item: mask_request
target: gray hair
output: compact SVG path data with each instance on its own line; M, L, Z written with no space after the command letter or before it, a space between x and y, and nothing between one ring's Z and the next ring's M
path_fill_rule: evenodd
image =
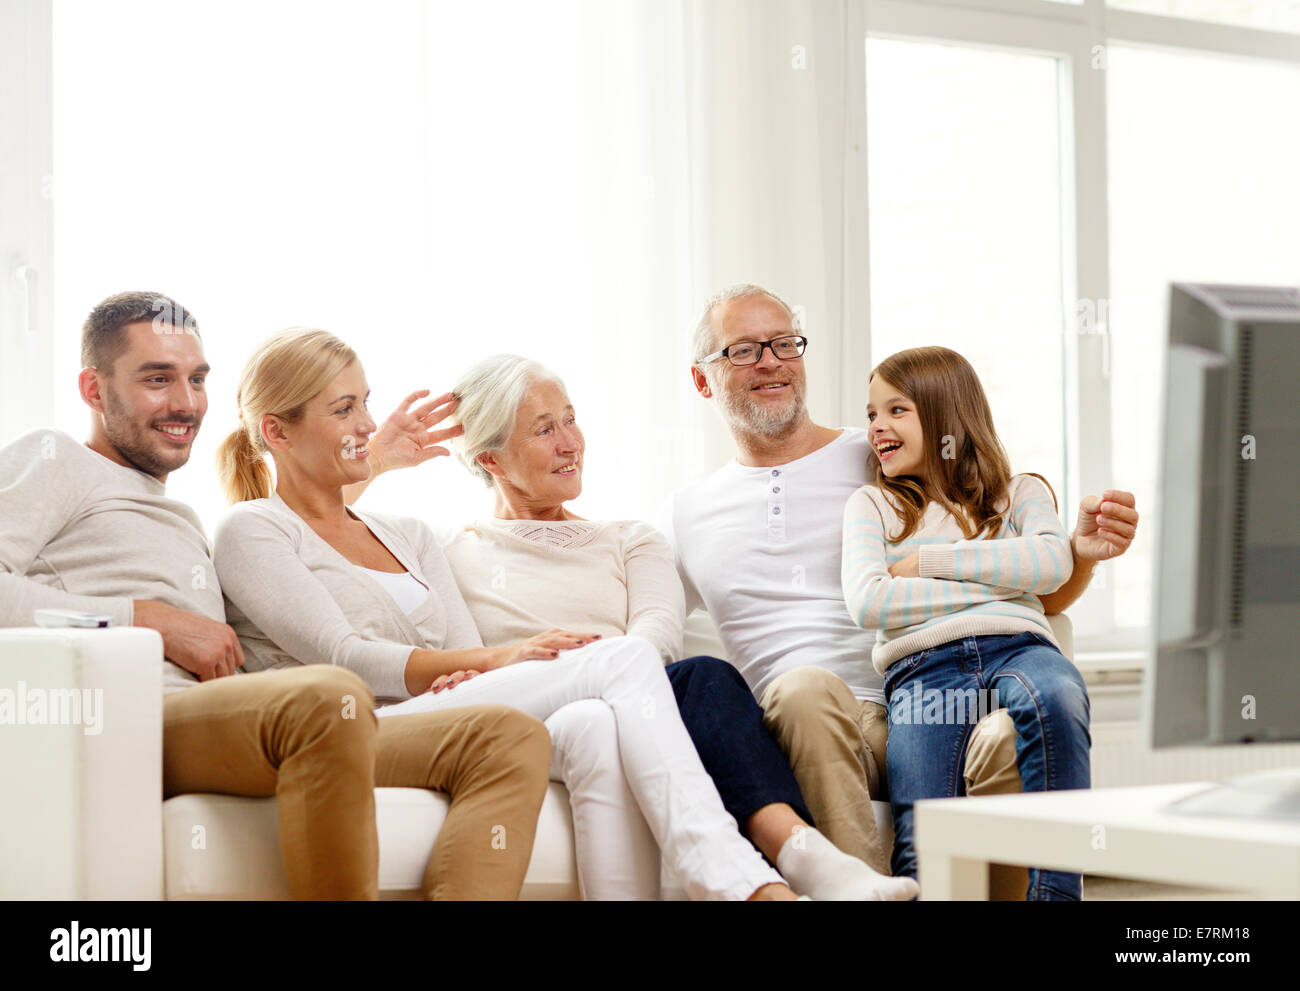
M454 420L464 427L464 433L450 441L454 454L465 468L489 487L493 486L493 477L477 460L480 454L502 448L514 428L518 410L532 384L539 381L552 381L564 387L559 377L536 361L512 354L499 354L480 361L461 376L451 390L460 402Z
M793 309L775 293L753 284L735 284L724 289L713 296L707 301L699 321L694 329L692 339L692 364L698 366L703 358L713 351L715 342L711 317L714 309L719 306L734 300L760 296L769 297L783 307L790 316L793 324L795 320Z

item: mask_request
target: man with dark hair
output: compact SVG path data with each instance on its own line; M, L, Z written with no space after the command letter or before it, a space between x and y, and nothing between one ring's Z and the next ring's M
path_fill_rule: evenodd
M96 306L87 317L83 325L81 354L83 367L111 369L114 362L126 347L126 329L133 323L148 322L158 333L191 333L198 337L198 326L193 316L174 300L161 294L137 291L129 291L112 295Z
M112 459L164 481L168 473L186 464L207 403L202 384L210 369L204 361L190 370L198 384L194 396L194 408L171 409L172 392L153 388L142 394L154 398L147 404L150 417L145 422L139 414L145 409L128 409L126 397L139 391L125 388L126 380L156 381L175 374L178 368L171 361L143 361L135 367L123 367L123 380L115 380L114 369L131 344L132 328L147 324L151 333L159 337L189 334L198 342L198 327L191 314L169 297L149 292L124 292L109 297L92 310L82 327L82 372L80 378L83 397L95 410L92 395L101 403L103 415L93 419L90 447ZM141 357L156 358L160 356L150 353ZM177 348L164 348L169 354Z
M193 317L173 300L155 293L122 293L95 307L84 324L80 394L93 413L90 438L84 445L57 431L35 431L0 449L0 627L30 626L37 608L62 608L108 615L115 624L153 628L163 637L163 795L197 792L278 797L282 856L291 894L301 898L376 898L378 851L373 789L378 784L450 791L454 799L425 874L425 896L443 898L514 898L520 891L548 778L550 738L539 720L499 705L376 721L370 690L348 670L320 664L250 675L237 674L244 658L236 635L225 622L224 602L201 523L190 507L167 497L164 481L187 461L207 408L207 365ZM510 842L498 842L503 826Z

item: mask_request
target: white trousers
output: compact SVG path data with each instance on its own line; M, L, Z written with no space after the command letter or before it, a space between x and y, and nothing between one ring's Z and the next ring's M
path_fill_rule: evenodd
M673 874L683 882L690 898L744 900L764 884L784 882L740 832L734 819L727 813L678 714L675 697L656 648L640 637L617 637L563 653L554 661L527 661L485 673L437 694L429 693L377 710L379 717L492 703L510 705L544 721L553 734L552 778L563 782L570 793L583 897L600 898L654 898L659 890L659 866L644 840L646 825Z
M657 900L660 896L660 850L628 785L622 762L616 719L612 708L601 699L585 699L565 705L544 721L553 741L550 779L564 783L569 792L574 825L580 891L585 900Z

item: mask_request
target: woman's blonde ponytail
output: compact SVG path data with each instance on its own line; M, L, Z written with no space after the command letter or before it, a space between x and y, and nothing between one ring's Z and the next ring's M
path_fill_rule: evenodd
M246 428L241 423L221 444L216 455L218 476L224 493L229 504L270 497L273 481L271 470L264 453L255 446L250 439Z

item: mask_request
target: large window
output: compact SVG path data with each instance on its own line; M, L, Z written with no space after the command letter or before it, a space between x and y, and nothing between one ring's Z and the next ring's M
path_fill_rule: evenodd
M1116 478L1135 491L1144 506L1157 505L1157 451L1169 283L1175 281L1291 285L1300 284L1300 201L1295 178L1300 159L1300 131L1282 120L1278 107L1292 108L1287 120L1300 120L1300 67L1238 60L1213 55L1113 45L1109 58L1111 287L1110 322L1113 346L1111 389L1112 460ZM1152 542L1141 541L1114 566L1117 625L1142 627L1150 621L1149 579L1154 565Z
M928 338L970 355L984 380L1017 470L1064 461L1067 524L1081 495L1110 486L1134 491L1144 520L1127 556L1100 568L1091 590L1071 612L1080 649L1138 657L1150 621L1161 391L1169 282L1177 280L1296 285L1300 280L1300 249L1292 233L1300 222L1300 186L1293 180L1300 142L1291 123L1300 117L1300 3L1279 0L1090 0L1051 4L1032 0L864 0L868 210L853 221L870 229L872 360ZM1032 374L1017 376L1011 355L1021 356Z
M1060 494L1065 475L1063 344L1062 225L1059 65L1056 58L889 39L870 39L867 48L871 274L871 351L874 363L901 349L938 344L961 352L972 362L989 396L997 427L1016 471L1034 471L1047 477Z

